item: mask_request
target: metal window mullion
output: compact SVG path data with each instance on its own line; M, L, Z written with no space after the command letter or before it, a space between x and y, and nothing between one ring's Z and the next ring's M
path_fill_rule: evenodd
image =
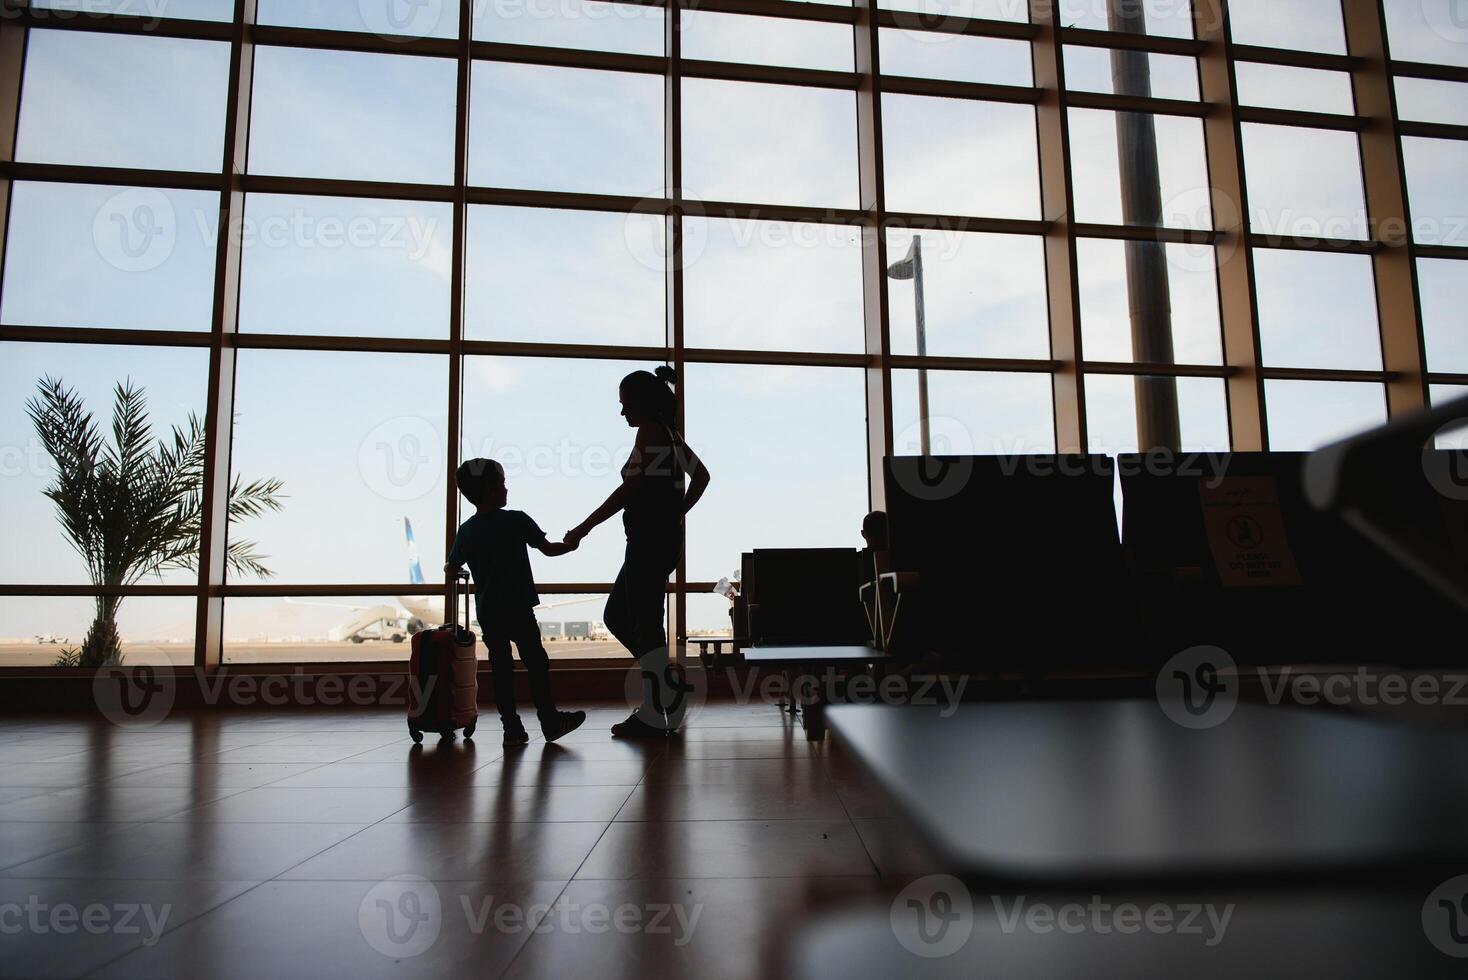
M227 572L228 514L237 349L230 341L238 326L240 269L245 196L241 178L246 169L252 86L253 48L246 40L246 26L255 20L256 0L235 0L224 144L219 178L220 218L217 242L206 416L206 437L201 498L200 547L194 663L202 671L213 671L221 665L224 599L215 592L225 584Z
M1425 349L1422 336L1416 270L1411 245L1411 216L1400 141L1397 131L1395 98L1384 12L1380 0L1344 0L1344 11L1348 50L1360 66L1352 73L1357 109L1365 123L1359 142L1365 201L1373 235L1380 245L1373 255L1383 369L1391 378L1386 387L1388 413L1391 417L1419 410L1427 404Z
M893 377L887 273L887 260L882 88L878 0L855 0L857 15L853 30L854 62L858 78L854 110L857 117L859 180L859 201L861 213L863 302L865 346L868 364L865 374L869 507L875 510L885 507L883 459L894 453L893 411Z
M684 203L682 137L682 80L684 68L681 49L682 4L678 0L666 0L664 5L665 81L664 125L664 172L666 265L665 333L667 350L665 355L678 375L677 425L680 432L686 432L686 400L689 386L686 378L683 251L684 237ZM686 660L688 548L685 533L674 572L675 593L671 605L672 635L678 664Z
M1031 48L1035 83L1044 92L1036 110L1042 217L1049 225L1044 237L1051 357L1058 364L1051 380L1055 447L1058 452L1081 452L1087 447L1087 431L1084 388L1080 367L1082 354L1076 242L1069 160L1068 102L1064 84L1064 68L1058 5L1048 0L1030 0L1031 18L1039 30Z
M474 0L460 0L456 89L455 142L450 288L449 341L447 363L447 403L446 407L444 554L445 562L457 534L459 507L456 475L462 449L463 380L465 363L464 336L467 281L467 235L469 130L471 115L473 28ZM453 610L446 608L444 622L452 621Z
M25 55L29 30L21 18L0 17L0 165L10 166L15 158L22 93ZM8 235L12 180L8 173L0 174L0 295L3 295L3 281Z
M1253 262L1249 233L1249 221L1240 113L1225 0L1194 0L1195 31L1205 47L1198 61L1203 98L1218 108L1203 120L1214 231L1219 235L1215 252L1224 363L1231 371L1225 383L1231 448L1237 451L1259 451L1267 448L1267 427Z

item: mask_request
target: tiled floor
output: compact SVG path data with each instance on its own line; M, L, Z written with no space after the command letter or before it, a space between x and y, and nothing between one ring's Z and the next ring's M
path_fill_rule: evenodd
M733 978L776 976L784 937L817 909L890 891L925 870L881 800L832 743L813 744L773 706L709 704L678 739L640 745L612 741L606 730L626 709L591 706L586 727L560 743L502 751L495 719L486 718L478 741L413 747L396 712L201 714L173 717L152 728L130 729L90 720L0 718L0 977L381 977L386 976Z

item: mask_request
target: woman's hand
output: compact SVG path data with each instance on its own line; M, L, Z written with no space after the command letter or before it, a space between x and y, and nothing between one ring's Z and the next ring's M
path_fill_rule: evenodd
M583 525L565 533L564 542L574 550L587 535L589 531Z

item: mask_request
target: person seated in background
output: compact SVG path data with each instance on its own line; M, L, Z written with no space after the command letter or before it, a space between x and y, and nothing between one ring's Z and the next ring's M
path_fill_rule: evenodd
M587 717L583 711L558 711L552 697L548 659L533 610L540 603L530 566L527 547L533 547L552 558L575 550L576 543L550 542L537 524L524 512L506 509L508 494L504 470L495 460L475 459L464 462L457 471L458 489L477 510L458 528L446 570L452 574L467 564L474 580L476 613L489 657L495 701L504 729L504 745L510 747L528 744L529 738L517 712L510 644L514 644L527 671L531 694L545 739L550 743L579 727Z

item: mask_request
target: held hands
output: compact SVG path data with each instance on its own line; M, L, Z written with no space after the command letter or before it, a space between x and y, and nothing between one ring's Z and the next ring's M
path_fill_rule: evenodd
M567 532L564 537L565 544L572 550L575 550L588 533L583 527L578 527Z

